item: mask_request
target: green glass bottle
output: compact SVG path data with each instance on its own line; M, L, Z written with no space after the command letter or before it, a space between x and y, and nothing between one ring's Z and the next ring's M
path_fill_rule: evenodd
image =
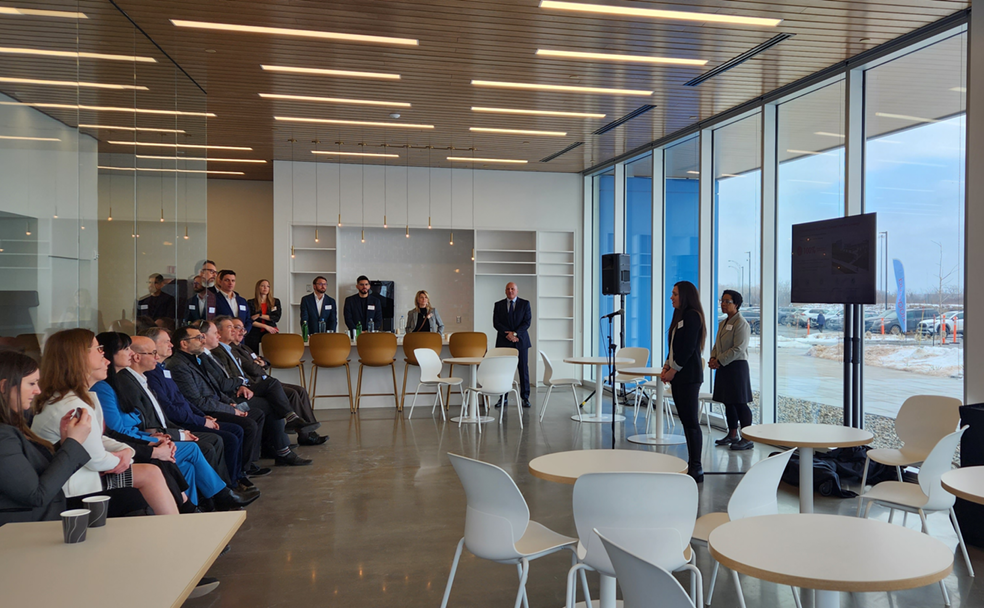
M301 331L302 337L304 342L307 342L309 337L309 330L308 326L307 321L301 321Z
M362 326L361 322L358 322L356 328L356 337L358 337L362 332Z

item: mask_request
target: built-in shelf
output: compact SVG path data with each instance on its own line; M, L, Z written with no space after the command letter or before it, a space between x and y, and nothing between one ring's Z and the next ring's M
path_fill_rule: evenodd
M299 301L302 297L313 291L312 283L313 277L324 276L328 281L327 294L337 299L336 279L337 265L337 230L335 225L295 224L291 226L290 237L293 255L289 260L290 266L290 287L289 298L292 307L300 307ZM300 333L299 315L291 314L291 331ZM319 243L313 242L317 231Z

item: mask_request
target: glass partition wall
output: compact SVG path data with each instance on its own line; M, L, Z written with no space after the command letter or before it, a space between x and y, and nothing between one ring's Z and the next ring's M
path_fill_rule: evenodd
M108 1L46 2L44 9L57 13L0 14L0 73L0 277L1 339L5 344L36 355L48 334L60 329L81 326L97 332L113 329L132 333L144 324L174 325L182 316L181 306L187 295L187 282L205 256L206 162L184 158L205 158L206 149L177 147L207 144L205 93Z
M621 161L592 176L595 230L584 230L598 260L616 244L633 256L633 303L637 309L627 319L628 335L640 335L645 322L636 315L644 302L636 287L650 289L643 265L662 269L661 285L652 286L651 335L665 342L665 327L652 327L654 320L671 314L669 296L673 284L682 280L712 287L715 310L704 312L716 332L720 291L731 288L743 294L742 312L754 329L749 351L756 421L844 423L844 305L790 301L792 226L857 213L877 213L877 303L865 307L862 336L864 362L861 402L865 425L876 434L875 446L897 445L892 422L906 399L919 393L963 397L964 191L967 33L962 25L906 46L900 45L848 66L826 79L804 82L800 88L767 97L726 118L712 119L676 138L654 143L652 155L662 164L662 191L653 196L650 154ZM647 228L662 227L662 245L651 249L651 261L646 256ZM596 299L596 318L612 309ZM705 392L712 389L712 376L706 373ZM647 198L656 202L652 209L643 208ZM611 218L625 218L616 227Z

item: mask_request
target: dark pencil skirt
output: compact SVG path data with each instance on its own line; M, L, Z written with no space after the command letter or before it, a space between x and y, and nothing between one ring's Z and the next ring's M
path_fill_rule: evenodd
M750 380L749 366L747 360L736 360L716 371L713 395L713 400L726 404L747 404L753 402L753 398Z

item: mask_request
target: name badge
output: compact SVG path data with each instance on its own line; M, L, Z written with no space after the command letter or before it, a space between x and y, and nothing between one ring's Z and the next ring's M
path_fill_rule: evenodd
M215 312L215 307L210 307L212 306L208 307L208 313L210 314L214 314Z
M239 310L242 311L246 311L247 309L246 305L239 305Z
M375 310L375 306L373 305L368 305L367 309L371 311Z
M197 307L193 304L188 306L189 310L195 310L196 308Z
M149 308L149 305L143 304L138 306L138 308L142 310L145 310Z
M171 378L171 374L170 370L164 369L166 370L163 370L164 377L169 379Z
M277 311L278 307L274 306L271 310L271 312L273 312Z
M680 329L684 327L684 322L682 319L677 325L677 329Z
M250 353L252 358L254 360L258 358L258 356L254 353Z
M727 324L724 329L729 331L733 329L733 325L731 324Z
M330 310L332 309L332 305L328 304L330 305L325 306L325 310ZM372 307L369 308L372 309Z

